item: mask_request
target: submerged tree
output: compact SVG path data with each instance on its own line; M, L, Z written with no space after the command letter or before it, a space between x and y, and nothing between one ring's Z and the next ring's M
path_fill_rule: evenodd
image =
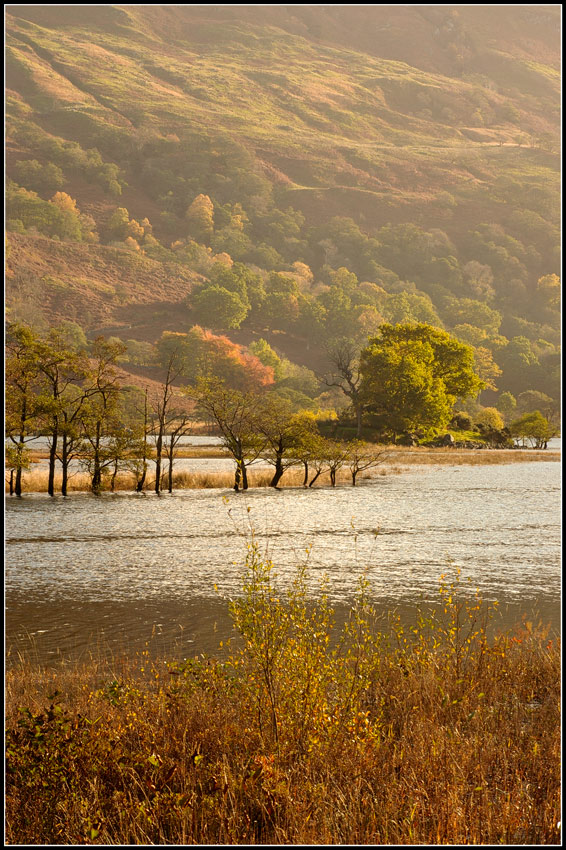
M348 443L348 450L345 464L350 471L352 479L352 486L356 486L357 477L360 472L368 470L383 463L387 459L388 453L384 451L378 451L375 446L359 440L355 440Z
M277 487L286 469L301 462L298 456L309 429L308 420L301 416L292 413L292 406L287 400L274 395L269 395L264 400L264 404L259 406L255 413L254 420L258 434L266 440L261 453L261 457L274 467L274 474L270 482L270 487Z
M310 411L301 411L295 415L300 427L299 438L294 449L298 462L303 465L304 473L303 482L303 486L307 486L309 478L309 469L319 455L321 442L322 438L319 432L314 414Z
M108 441L116 421L116 411L120 388L115 368L116 360L126 349L122 343L107 342L103 337L98 337L94 342L92 348L92 367L91 392L83 408L82 418L85 437L83 453L91 476L91 490L97 494L101 489L103 472L112 465L113 457L109 451Z
M66 433L65 410L69 401L69 394L74 392L71 388L83 388L89 373L89 363L86 353L68 347L68 339L55 328L50 331L48 338L40 340L38 347L40 362L40 369L44 390L42 397L42 402L44 425L49 435L49 457L48 494L53 497L55 488L55 468L60 446L60 438L64 442L70 436Z
M190 416L177 410L175 413L176 418L169 420L168 440L165 446L165 452L168 462L168 471L167 475L168 485L168 491L171 493L173 489L173 469L176 450L182 437L189 435L192 431L192 420Z
M7 357L5 371L6 382L5 399L5 422L6 436L12 444L7 451L7 465L10 470L10 494L14 493L20 497L22 492L22 472L29 467L29 453L26 447L27 442L35 436L38 426L38 418L43 409L39 395L40 363L39 338L32 329L22 324L14 323L8 326L6 336Z
M258 434L255 425L255 416L259 397L257 393L241 391L229 388L223 381L213 378L200 378L193 387L187 390L188 394L197 404L200 411L217 426L220 432L223 444L231 454L236 464L234 484L234 491L248 490L247 467L259 457L266 443L265 437Z
M177 346L170 350L167 358L165 379L161 387L161 391L154 400L153 409L153 416L155 431L155 491L158 495L161 489L162 467L162 461L164 450L164 441L168 427L179 417L179 411L171 408L174 395L174 382L183 372L185 365L181 351ZM169 476L169 484L171 488L174 447L171 447Z
M60 442L55 456L61 465L62 474L61 483L61 494L67 496L69 472L71 461L81 456L84 444L83 418L90 399L95 391L92 387L73 384L66 387L60 398Z

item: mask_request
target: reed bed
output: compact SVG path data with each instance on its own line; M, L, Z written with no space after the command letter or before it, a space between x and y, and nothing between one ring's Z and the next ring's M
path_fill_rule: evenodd
M8 844L230 845L439 844L560 844L560 647L543 629L526 622L511 633L486 639L486 612L480 600L463 596L455 582L441 584L444 615L439 618L422 611L414 628L405 630L393 617L386 632L376 631L363 580L349 619L339 635L333 633L332 612L324 595L308 605L302 571L288 595L278 592L269 563L261 562L252 549L241 595L230 607L241 641L218 658L201 656L178 663L150 660L149 650L107 663L92 661L61 670L37 669L24 663L6 674L6 839Z

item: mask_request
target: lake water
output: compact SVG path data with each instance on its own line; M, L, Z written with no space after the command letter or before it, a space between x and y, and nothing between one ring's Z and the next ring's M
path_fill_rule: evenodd
M252 534L275 563L281 585L288 583L308 550L313 592L324 573L328 577L330 596L340 613L351 603L359 577L366 568L373 600L380 612L398 607L404 617L411 617L419 600L437 601L440 575L452 564L461 568L463 581L469 577L487 600L498 599L504 612L503 626L519 620L522 614L539 619L560 630L560 464L556 462L529 462L490 466L426 467L361 482L359 487L254 489L238 494L230 490L185 490L163 495L124 493L49 498L41 493L6 500L6 647L10 664L21 650L42 661L84 654L100 646L130 653L150 641L153 649L189 654L214 651L231 632L226 599L238 595L247 546Z

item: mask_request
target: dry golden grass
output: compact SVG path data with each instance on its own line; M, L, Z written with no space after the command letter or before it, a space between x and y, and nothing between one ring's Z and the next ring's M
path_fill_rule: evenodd
M359 475L359 480L390 474L398 474L406 467L432 465L485 465L545 461L560 462L562 453L556 451L525 449L509 450L402 448L393 446L384 448L387 457L382 465ZM215 471L206 472L174 471L174 489L199 489L232 488L234 484L233 472ZM23 492L47 492L48 473L46 468L39 469L33 467L22 475ZM180 453L178 458L217 458L228 457L223 450L207 447L189 448ZM257 470L252 467L248 472L249 487L268 487L273 473L265 467ZM297 466L286 470L279 484L280 488L301 486L303 482L303 469ZM71 475L68 482L68 492L88 491L91 487L88 474L79 472ZM120 472L115 483L115 490L134 490L135 482L132 474ZM337 483L351 483L351 477L347 469L340 469L337 474ZM329 486L330 479L327 471L319 477L313 486ZM151 490L155 483L150 474L146 481L145 490ZM61 476L59 472L55 477L55 488L59 492L61 484ZM163 488L167 489L168 479L165 473ZM109 489L108 478L103 484L103 489ZM6 480L5 491L9 493L9 484ZM313 476L312 470L308 478Z
M234 473L230 471L201 471L195 472L185 471L173 472L174 489L219 489L232 488L234 484ZM47 492L48 478L48 469L32 469L24 473L22 477L23 491L29 493ZM248 482L250 487L268 487L273 476L273 471L267 468L255 469L248 470ZM90 491L90 477L85 473L75 473L68 479L68 493ZM302 485L304 472L296 466L286 470L279 486L295 487ZM132 474L120 472L115 481L115 491L132 491L135 486L135 480ZM329 486L330 481L328 473L322 473L315 483L313 487ZM347 471L340 470L337 475L337 483L351 483L351 477ZM155 479L149 473L144 489L150 491L154 488ZM55 490L60 492L61 482L61 474L55 474ZM386 474L385 469L371 470L371 476ZM168 476L166 473L162 480L162 489L168 489ZM109 479L104 479L103 490L109 490ZM358 475L358 480L369 477L369 472ZM389 466L387 473L394 473L400 471ZM9 491L8 482L4 488ZM309 477L313 477L312 471Z
M410 638L393 622L390 636L368 631L368 619L354 609L346 642L331 650L325 636L331 631L324 607L302 610L298 593L292 607L264 594L254 610L242 602L237 616L245 648L232 651L227 660L200 657L177 664L150 660L148 649L130 660L96 661L59 670L37 669L24 663L6 674L7 754L6 836L8 844L219 844L393 844L559 844L560 794L560 645L529 624L488 643L473 604L463 605L456 588L448 587L444 621L421 620Z
M486 465L543 461L561 461L561 452L548 450L520 449L509 450L487 449L468 449L412 448L388 447L389 462L394 461L406 465Z

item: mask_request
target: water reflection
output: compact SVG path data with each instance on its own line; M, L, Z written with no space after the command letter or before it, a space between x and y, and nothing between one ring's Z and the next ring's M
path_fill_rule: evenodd
M33 642L40 657L86 652L100 641L127 651L149 640L163 649L174 645L182 652L212 651L230 632L225 600L237 594L247 545L252 535L275 563L282 585L290 580L297 564L308 557L313 593L324 573L328 576L331 599L342 611L353 598L360 573L367 568L374 600L382 611L399 604L408 615L418 599L436 600L439 576L453 561L487 599L497 599L516 617L537 607L542 618L558 627L560 583L560 464L543 462L495 466L423 468L403 474L362 482L362 486L312 489L252 490L244 494L206 490L164 494L74 494L68 498L37 495L7 502L6 554L7 648L11 655Z

